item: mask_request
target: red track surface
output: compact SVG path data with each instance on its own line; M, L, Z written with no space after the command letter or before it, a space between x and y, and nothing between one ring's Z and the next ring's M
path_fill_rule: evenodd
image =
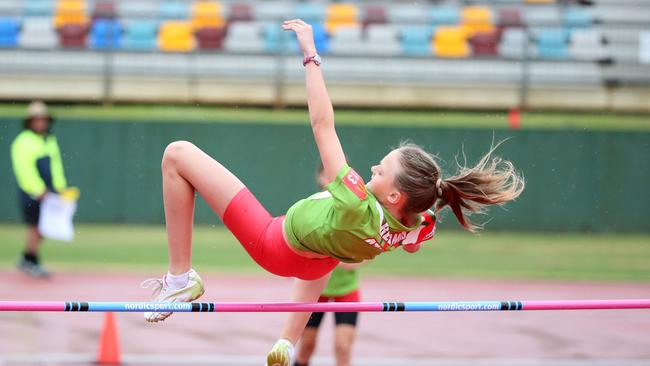
M560 311L476 313L363 313L360 318L358 341L354 353L356 357L433 358L443 360L468 359L627 359L650 360L650 310L593 311ZM122 353L140 355L170 354L217 355L264 355L276 338L286 315L279 313L175 314L163 323L147 324L140 313L116 313ZM368 301L528 300L650 298L650 284L544 282L469 280L453 280L367 277L362 280L362 299ZM102 313L0 313L0 358L15 354L96 353L103 317ZM148 275L112 273L95 274L59 273L49 280L35 280L14 272L0 272L0 300L148 301L148 293L138 286ZM257 276L203 275L206 285L205 301L287 301L292 280L269 276ZM329 315L323 327L317 354L331 356L332 324Z

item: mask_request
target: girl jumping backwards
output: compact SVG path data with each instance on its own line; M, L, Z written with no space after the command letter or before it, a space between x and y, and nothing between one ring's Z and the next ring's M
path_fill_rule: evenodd
M204 286L200 277L191 267L191 248L195 198L195 192L199 193L239 241L247 252L261 267L276 275L296 278L291 300L295 302L316 302L323 290L330 272L341 262L357 263L402 246L407 251L416 252L424 241L432 238L435 226L435 215L428 209L435 205L435 212L448 205L460 223L471 232L476 228L465 215L480 211L484 206L504 203L518 198L525 185L510 162L491 156L492 150L472 168L462 167L457 175L443 179L439 166L431 155L417 145L407 144L393 150L371 169L373 178L366 184L346 162L344 153L335 129L333 108L327 92L313 38L311 26L299 19L283 22L282 29L295 32L304 57L308 106L311 125L327 181L326 192L317 193L294 204L284 216L272 217L240 180L222 165L189 142L179 141L171 143L166 149L162 160L163 192L169 253L168 273L161 279L151 281L156 287L155 301L172 302L194 301L204 293ZM288 366L293 358L293 346L298 340L309 318L310 313L291 313L279 339L267 356L267 366ZM157 322L171 316L169 312L145 312L146 321Z

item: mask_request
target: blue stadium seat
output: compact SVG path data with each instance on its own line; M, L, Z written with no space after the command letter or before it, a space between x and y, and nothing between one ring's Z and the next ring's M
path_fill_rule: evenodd
M324 6L320 4L312 3L297 3L295 10L296 17L303 20L308 23L312 24L318 23L322 23L325 17L326 12Z
M125 26L125 31L122 38L121 45L123 49L142 51L157 50L157 31L158 25L156 21L141 20L139 21L133 21L129 24Z
M321 24L313 24L312 27L313 34L316 48L317 48L318 52L324 54L328 53L330 49L329 44L329 37L326 30L325 26Z
M459 9L449 6L433 6L429 11L429 22L434 25L454 25L459 23L460 19Z
M94 49L117 49L121 48L121 27L119 21L112 19L99 19L93 23L90 34L90 47Z
M593 20L590 14L586 11L580 8L573 7L567 9L564 13L564 24L566 27L577 28L587 28L592 26Z
M18 41L18 37L20 26L18 20L10 18L0 18L0 48L13 48L17 47Z
M432 36L434 29L430 26L405 26L400 29L400 36L402 51L405 55L418 56L433 56L432 47Z
M276 52L279 50L281 42L285 45L284 52L299 53L300 49L295 36L293 32L288 32L284 31L274 23L270 23L264 26L263 30L264 50L267 52ZM329 41L329 37L324 26L318 22L311 25L314 38L314 42L317 50L320 54L327 54L330 50Z
M50 16L53 14L54 6L54 0L25 0L23 3L23 16Z
M159 15L161 19L168 20L184 20L189 19L189 12L190 10L187 2L178 1L174 0L167 0L160 3L159 11Z
M295 35L291 32L284 31L274 23L269 23L264 26L262 31L264 43L264 52L276 53L280 50L281 44L284 45L284 52L297 53L300 51Z
M537 49L537 57L544 59L565 59L569 58L569 51L567 42L569 33L566 28L543 28L534 30Z

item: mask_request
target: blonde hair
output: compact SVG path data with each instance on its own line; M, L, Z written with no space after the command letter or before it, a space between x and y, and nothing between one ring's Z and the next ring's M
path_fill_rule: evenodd
M458 163L458 173L452 177L446 178L441 177L441 171L434 157L418 145L406 142L401 144L398 150L400 154L401 171L396 175L395 181L396 187L407 195L407 200L403 210L408 214L423 212L435 205L436 213L446 206L450 207L460 224L469 231L474 232L482 227L472 223L467 216L473 213L482 213L485 207L491 205L502 205L517 198L522 192L525 185L523 177L517 172L511 162L492 155L500 143L491 147L487 154L483 156L475 166L469 168Z

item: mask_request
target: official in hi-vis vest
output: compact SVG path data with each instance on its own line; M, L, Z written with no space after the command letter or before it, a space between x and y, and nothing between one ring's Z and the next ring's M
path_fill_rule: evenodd
M18 187L18 194L24 221L28 226L25 249L23 254L18 263L18 268L31 276L41 278L47 277L49 274L40 263L38 253L42 238L38 230L41 201L47 192L60 193L67 187L60 151L56 138L50 131L53 121L45 104L39 101L34 101L28 107L27 116L24 120L23 130L13 141L11 147L11 158L14 173Z

